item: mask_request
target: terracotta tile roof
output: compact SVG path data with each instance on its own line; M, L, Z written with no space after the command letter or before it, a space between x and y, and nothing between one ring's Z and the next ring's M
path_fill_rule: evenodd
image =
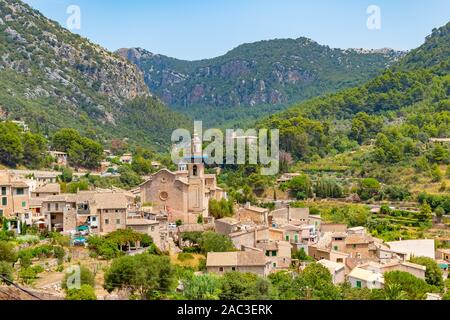
M367 236L357 235L350 235L345 239L345 243L348 244L352 245L355 244L369 244L370 240Z
M159 222L155 220L142 219L138 219L132 218L134 219L128 219L127 217L126 223L127 227L128 225L133 226L142 226L151 225L155 225L159 224Z
M34 193L58 193L58 195L61 191L61 187L59 183L49 183L35 189Z
M221 253L209 252L207 255L207 266L210 267L235 266L265 266L268 262L263 252L253 251L240 251L236 252L225 252Z
M369 282L377 281L383 283L384 283L384 279L382 274L368 270L363 269L358 267L357 267L352 270L348 276L354 278Z
M224 217L226 218L222 218L215 221L220 222L227 224L232 225L240 224L239 223L239 221L233 218L229 217Z

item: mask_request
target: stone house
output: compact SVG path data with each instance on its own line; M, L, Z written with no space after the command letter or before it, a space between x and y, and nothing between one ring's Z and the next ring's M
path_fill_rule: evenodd
M217 219L214 221L215 227L215 231L220 234L224 235L228 235L239 230L239 221L233 218L227 217L221 219Z
M57 183L57 178L59 174L60 173L46 172L38 172L34 174L34 177L37 182L37 187L38 187L51 183Z
M409 273L420 279L425 280L426 267L421 265L403 261L392 261L388 263L379 263L371 261L370 262L360 265L359 268L369 270L383 274L387 272L396 271L400 271Z
M384 278L382 274L378 272L370 270L363 269L356 266L350 273L347 277L347 279L350 284L352 288L361 288L378 289L382 289L384 286Z
M29 213L30 189L27 183L21 180L14 178L11 174L7 173L0 173L0 217L5 217L9 219L16 218L20 218L21 216Z
M161 238L160 226L160 222L156 220L151 220L140 218L135 218L127 217L126 222L126 227L140 233L149 235L153 240L153 241L158 248L163 249L163 242Z
M55 159L55 164L59 165L60 166L67 166L68 162L68 157L67 153L58 151L48 151L48 154Z
M268 225L269 221L268 216L269 210L265 208L261 208L259 207L253 206L249 203L248 203L243 207L238 209L238 211L236 215L237 219L241 222L252 222L256 224L263 225Z
M132 205L125 193L113 191L108 192L84 191L77 194L63 194L55 196L50 196L43 200L42 205L42 212L47 218L47 225L49 229L66 233L75 231L78 226L88 226L93 234L106 234L117 230L126 228L126 219L128 211Z
M308 224L309 218L309 208L297 208L286 206L288 207L275 210L270 213L272 223L281 224L289 224L298 226L301 225Z
M34 198L45 198L49 196L52 196L57 195L61 193L61 188L59 183L49 183L36 188L36 189L31 192L31 197Z
M268 275L271 271L271 266L270 262L262 251L238 251L236 252L223 252L219 253L213 252L209 252L207 255L206 267L208 272L212 273L221 274L234 271L245 273L252 273L264 277Z
M260 242L256 244L256 248L261 249L266 256L269 260L273 270L284 270L289 268L291 264L292 260L291 258L292 254L292 246L289 242L285 241L263 241L265 242Z
M318 261L318 263L322 265L327 268L330 272L332 276L332 280L334 285L340 284L345 282L345 265L342 263L340 263L324 259Z

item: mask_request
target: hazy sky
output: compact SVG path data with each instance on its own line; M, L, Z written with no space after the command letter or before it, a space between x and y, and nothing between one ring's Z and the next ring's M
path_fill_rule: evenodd
M69 15L66 11L69 5L78 5L81 11L81 29L74 31L111 50L115 50L122 47L141 47L150 51L182 59L198 59L218 56L243 43L276 38L297 38L301 36L308 37L322 44L342 48L379 48L386 47L405 50L419 46L434 27L439 27L450 21L450 0L444 0L250 0L24 0L48 17L59 22L62 26L66 26ZM367 9L371 5L377 5L381 10L381 30L369 30L366 23L369 16Z

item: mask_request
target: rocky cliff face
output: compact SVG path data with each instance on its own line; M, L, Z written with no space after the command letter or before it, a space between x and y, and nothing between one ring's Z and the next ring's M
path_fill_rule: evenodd
M89 116L96 116L104 122L115 123L114 109L122 107L127 101L140 97L150 96L148 88L145 84L141 72L132 64L121 57L111 53L96 45L62 28L55 22L49 20L22 2L13 0L0 0L0 70L3 79L2 84L11 83L15 88L10 88L10 95L36 101L43 98L55 99L62 105L72 110L74 115L78 113L77 109L82 105ZM27 85L22 87L15 82L20 79L27 80ZM5 105L6 110L10 106Z
M206 106L249 106L287 104L296 101L364 82L396 61L403 53L387 49L379 50L348 50L332 49L305 38L264 41L242 45L218 58L198 61L184 61L152 53L140 48L120 49L117 53L137 65L144 73L145 81L151 90L157 94L164 102L175 107Z

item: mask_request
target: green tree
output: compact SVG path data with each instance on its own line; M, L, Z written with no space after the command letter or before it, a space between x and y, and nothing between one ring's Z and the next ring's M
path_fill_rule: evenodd
M448 161L449 157L448 151L440 144L436 144L432 150L430 156L429 155L430 160L436 163L443 163L444 161Z
M315 186L315 193L317 197L324 198L341 198L343 195L343 191L342 186L338 183L336 179L332 178L325 177L323 178L319 178L316 183Z
M340 298L339 289L333 285L332 278L331 274L328 269L320 264L316 263L311 263L300 273L299 277L295 279L300 290L300 295L302 299L311 300L336 300Z
M72 182L73 176L73 170L71 168L65 167L62 170L60 177L61 181L67 183L68 183Z
M23 163L29 168L37 169L47 164L46 161L46 152L48 143L46 139L42 136L38 134L34 134L29 132L27 132L22 135L23 153Z
M147 160L145 159L141 156L135 156L131 165L131 167L133 170L135 172L140 175L145 175L151 173L152 169L151 160Z
M270 292L270 283L266 280L258 277L257 275L249 273L229 272L224 275L220 280L220 290L219 299L224 300L265 300L269 298Z
M426 276L426 282L430 285L442 288L444 285L443 277L442 272L439 266L435 260L431 258L425 257L413 257L410 262L422 265L426 267L425 278Z
M6 261L0 261L0 276L10 281L13 281L13 268L11 264L12 263L10 263ZM0 283L4 283L8 285L10 284L8 282L1 278L0 279Z
M212 252L222 252L235 251L235 248L230 238L224 235L213 232L204 232L200 240L199 244L201 251L205 253Z
M438 182L442 181L443 177L443 175L441 171L440 170L438 165L434 164L432 167L431 172L432 181L434 182Z
M95 277L93 273L92 273L90 269L84 266L80 266L80 285L87 285L91 287L95 287ZM75 268L71 273L66 272L63 280L61 284L61 287L66 290L70 287L74 285L74 283L69 283L76 271L75 272Z
M18 258L18 255L16 251L13 243L5 241L0 241L0 261L4 261L8 262L12 264L16 262Z
M117 289L125 289L129 290L131 294L138 294L141 299L150 299L161 298L168 294L174 282L174 270L170 262L169 256L158 256L146 254L141 254L134 256L127 256L121 257L113 261L110 268L106 272L104 286L107 291L111 292Z
M293 195L299 200L303 200L309 198L313 196L313 192L312 185L310 178L306 175L302 175L295 177L291 180L288 183L288 187Z
M380 183L376 179L372 178L366 178L361 180L359 186L358 190L358 194L362 200L368 200L378 195L381 187Z
M386 272L384 275L385 283L385 287L396 291L397 299L399 296L403 299L407 297L407 298L413 300L421 300L425 298L426 294L430 289L429 285L423 280L416 277L412 274L400 271L393 271L391 272ZM394 295L393 291L387 293Z
M209 213L216 219L220 219L226 217L230 217L234 215L234 205L232 200L221 199L220 201L213 199L212 198L209 202Z
M0 162L6 165L15 167L22 161L23 155L24 150L22 142L20 138L20 132L17 126L11 123L7 122L8 123L0 123Z
M214 275L207 274L197 276L193 275L187 279L183 281L184 288L183 295L187 300L217 300L220 291L219 288L220 281L218 277Z
M121 166L118 171L120 174L120 182L126 186L126 187L131 188L139 185L142 181L139 175L129 168L130 167L125 166Z
M81 285L80 289L72 288L67 291L65 299L68 300L74 300L78 301L87 300L97 300L97 299L94 288L91 286L86 284L82 284L84 285Z
M273 273L268 276L269 280L273 286L274 290L273 298L281 300L293 300L300 299L300 288L297 287L297 283L294 280L294 276L292 273L285 271Z

